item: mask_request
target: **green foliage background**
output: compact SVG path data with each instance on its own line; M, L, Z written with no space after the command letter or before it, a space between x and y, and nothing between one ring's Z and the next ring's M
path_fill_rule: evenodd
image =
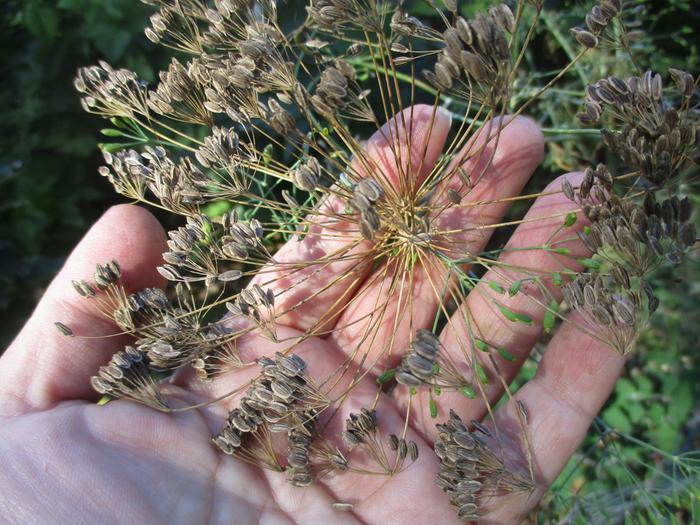
M0 8L0 246L0 349L4 348L25 321L47 283L85 230L109 206L118 201L109 185L95 173L101 159L97 146L103 122L82 112L71 81L78 67L102 60L135 70L141 78L152 82L167 56L143 37L142 30L150 9L135 0L2 0ZM700 261L696 250L679 273L661 272L657 277L661 309L628 366L628 370L582 446L532 519L541 523L700 523L700 455L700 408ZM643 34L636 48L642 65L664 72L670 65L700 74L700 3L695 0L648 1ZM570 26L581 24L586 8L581 1L547 1L548 14L526 62L532 76L556 66L558 49ZM566 140L549 135L547 160L535 177L551 179L559 173L599 161L602 154L592 140ZM546 128L570 127L581 98L565 91L543 99L532 114ZM577 71L581 80L592 80L616 71L616 56L600 55ZM484 0L462 3L463 12L470 15L491 3ZM416 15L429 17L432 13L421 0L407 2ZM525 378L535 372L536 351L532 362L525 367ZM293 0L287 8L301 10L301 1ZM695 190L696 210L700 204Z
M102 122L82 112L71 82L78 67L103 59L137 70L145 80L154 80L155 69L163 59L161 50L150 45L141 34L149 12L148 7L135 0L4 0L0 5L0 187L0 344L6 346L30 312L52 274L59 268L70 249L94 220L116 199L108 184L95 174L101 158L96 146Z

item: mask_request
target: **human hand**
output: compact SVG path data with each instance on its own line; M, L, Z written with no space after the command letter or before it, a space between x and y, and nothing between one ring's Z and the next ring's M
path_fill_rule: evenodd
M324 477L309 488L291 487L279 473L266 471L220 453L209 442L235 398L207 408L166 414L130 402L116 401L98 407L88 378L129 340L115 337L91 339L63 338L52 324L59 319L81 335L100 336L114 333L114 326L71 290L70 280L90 276L95 264L115 259L121 263L123 284L131 291L164 284L155 270L165 249L164 233L154 218L141 208L128 205L110 209L82 240L47 291L30 320L0 360L0 510L8 523L344 523L448 523L456 521L455 510L435 482L439 461L431 449L437 431L423 392L414 396L406 437L418 443L419 460L391 477L362 475L352 472ZM481 523L515 523L534 506L573 453L610 392L623 364L623 358L576 328L575 323L564 323L552 338L535 376L514 395L528 413L526 430L537 487L530 493L499 495L489 499ZM358 261L351 259L330 264L294 288L263 273L257 282L272 281L279 307L298 305L278 320L278 341L290 341L336 309L335 328L327 337L305 337L293 350L308 362L310 377L324 378L344 363L363 337L364 321L391 279L391 271L374 270L353 293L360 299L351 302L342 280L317 295L317 290ZM489 201L488 206L461 207L444 212L443 224L498 223L510 204L508 198L519 194L542 156L542 138L534 123L520 117L502 128L492 164L477 182L469 199ZM496 341L513 352L516 361L498 363L505 383L513 378L541 333L544 308L535 301L512 297L507 303L535 320L534 326L514 326L494 313L482 293L471 292L463 306ZM366 352L371 357L357 366L373 362L371 353L390 339L408 343L413 330L433 318L438 305L432 289L429 264L415 269L410 327L401 321L406 314L392 293L386 298L387 312ZM560 229L562 215L577 208L559 192L559 179L533 205L526 220L519 225L508 244L513 247L539 246ZM407 151L420 152L424 160L415 177L430 170L442 150L450 119L429 107L415 107ZM169 396L185 405L225 393L253 378L254 371L245 368L221 376L205 389L184 378L169 386ZM275 257L286 262L324 257L356 234L356 230L325 238L313 230L301 243L291 239ZM481 420L503 394L503 384L492 381L485 390L489 404L446 393L437 399L441 422L452 407L464 421ZM378 406L382 432L402 434L407 397L381 394ZM370 404L376 395L375 375L369 374L354 387L339 411L338 421ZM515 400L501 406L493 416L501 428L506 455L522 455L520 440L512 429L517 407ZM247 361L288 347L252 331L236 343ZM540 252L515 250L503 255L513 267L524 266L555 270L561 261ZM392 179L392 150L380 132L366 146ZM455 250L477 254L489 239L488 234L455 238ZM443 348L458 359L459 324L455 323L440 335ZM351 503L351 510L339 511L334 502ZM585 250L572 240L565 245L582 254ZM575 185L579 175L567 175ZM304 293L315 299L305 304Z

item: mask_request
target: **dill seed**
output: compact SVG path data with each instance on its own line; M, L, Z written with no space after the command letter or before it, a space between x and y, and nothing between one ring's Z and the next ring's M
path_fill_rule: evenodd
M74 335L73 331L66 325L62 323L58 322L55 322L54 325L61 334L68 337L73 337Z
M236 281L242 277L242 272L239 270L230 270L219 274L217 277L219 281L226 282Z
M400 460L401 460L405 459L408 453L408 447L406 442L405 439L401 439L398 441L397 456Z
M419 454L419 450L416 442L411 440L408 444L408 448L407 449L408 455L411 460L412 461L416 461L418 458Z
M388 444L389 448L393 451L396 451L398 448L399 441L398 437L394 434L390 434Z
M579 44L587 48L594 48L598 46L598 38L592 33L583 29L579 28L572 28L571 31L574 37Z

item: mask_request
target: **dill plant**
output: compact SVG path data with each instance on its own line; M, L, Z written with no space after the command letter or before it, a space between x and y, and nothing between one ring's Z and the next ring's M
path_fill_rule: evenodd
M618 0L601 0L569 35L558 36L569 63L545 77L533 79L522 71L529 47L546 13L540 0L500 4L466 19L452 0L442 9L427 1L438 24L425 23L394 2L323 0L309 2L303 24L288 29L274 1L148 0L154 9L145 37L175 52L156 86L148 86L132 72L103 63L80 70L74 83L86 110L109 119L120 142L103 145L105 164L100 171L124 197L182 216L182 227L172 230L159 272L173 285L168 289L125 290L117 261L98 266L93 282L75 281L75 288L135 341L95 372L93 388L108 398L126 398L165 412L189 410L224 401L230 410L211 443L223 453L284 474L291 485L303 487L344 476L398 476L429 453L437 468L437 486L445 492L460 519L470 521L491 515L498 496L508 493L537 494L543 479L533 458L530 409L508 387L532 347L567 324L621 354L628 354L659 303L648 278L659 265L678 265L697 240L685 184L694 175L697 147L696 77L682 70L638 71L626 78L607 76L587 85L578 117L585 127L549 130L551 134L597 135L622 164L609 167L602 163L521 194L542 153L539 130L523 116L564 79L580 73L581 60L601 47L618 50L636 70L628 29L635 16ZM184 407L170 402L171 382L186 375L210 394L210 400ZM512 181L502 175L513 168L501 154L504 142L514 146L523 174ZM234 389L221 387L221 377L236 377ZM433 448L415 435L436 435ZM68 326L57 323L64 335L81 337ZM510 402L495 411L501 396ZM211 213L223 202L224 214Z

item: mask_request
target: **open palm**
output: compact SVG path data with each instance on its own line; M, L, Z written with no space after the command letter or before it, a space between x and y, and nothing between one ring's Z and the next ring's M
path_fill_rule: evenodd
M132 290L163 284L154 269L165 249L163 232L155 219L141 208L128 205L111 208L85 236L46 293L30 320L0 361L0 514L8 523L405 523L449 523L457 520L455 510L434 482L439 460L431 450L436 427L419 393L406 437L417 442L420 453L417 462L394 476L328 475L309 488L291 487L279 473L266 471L220 453L209 442L235 398L198 410L166 414L121 400L97 407L88 379L126 341L118 338L66 339L57 334L52 324L59 319L79 333L97 336L114 332L114 327L90 308L90 302L75 300L69 280L89 276L95 264L115 259L121 263L124 283ZM536 375L515 396L529 412L528 431L538 488L532 493L493 497L482 523L517 523L535 504L575 450L593 418L609 394L624 359L576 329L575 323L565 323L552 339ZM357 260L334 263L293 287L264 273L257 280L276 282L278 304L298 305L279 320L278 337L287 341L325 318L339 327L324 338L305 338L294 351L307 361L311 377L324 377L347 360L362 334L362 321L386 288L382 283L392 271L375 269L354 292L359 299L329 317L328 310L351 300L343 283L317 292ZM505 126L494 149L493 164L477 182L476 197L495 203L479 209L479 222L497 223L507 210L507 198L519 194L542 156L542 138L534 123L519 117ZM539 337L542 323L515 329L492 311L482 294L471 293L463 306L517 357L499 370L507 380L513 377ZM386 298L387 314L372 345L380 347L387 338L407 343L412 329L433 317L438 306L431 288L431 268L419 266L413 280L412 327L400 322L405 313L391 296ZM561 182L556 180L527 213L538 220L522 222L508 243L512 247L541 245L559 230L562 214L576 207L558 192ZM446 138L450 119L423 106L412 109L412 126L402 139L402 149L422 156L416 179L436 162ZM227 374L204 388L182 379L168 387L170 397L187 405L227 392L248 381L254 372L246 369ZM286 261L321 259L348 241L339 234L324 239L314 228L301 242L291 241L280 249L275 258ZM407 399L385 396L378 403L382 433L401 433ZM484 418L485 403L445 394L438 399L441 419L451 407L465 420ZM369 372L341 407L341 418L370 404L376 393L375 377ZM254 331L237 343L246 361L273 353L280 347ZM385 134L378 133L367 142L367 150L389 174L393 169ZM557 262L534 252L514 250L505 255L514 266L545 267ZM454 244L467 252L479 252L488 240L484 235L459 240ZM474 221L467 206L442 218L445 224ZM494 415L506 431L516 409L510 401ZM516 305L537 321L545 311L535 300ZM440 334L443 347L457 357L455 329ZM485 390L491 404L504 393L496 382ZM583 248L570 241L568 247L583 254ZM350 503L342 512L332 503ZM303 294L314 295L315 301L303 302ZM518 450L517 438L504 440ZM579 176L571 173L568 177L575 185Z

